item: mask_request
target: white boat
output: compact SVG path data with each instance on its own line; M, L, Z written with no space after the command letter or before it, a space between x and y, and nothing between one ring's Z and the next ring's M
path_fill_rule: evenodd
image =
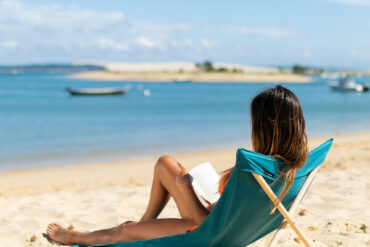
M328 73L330 72L325 72L321 74L321 78L326 79L335 79L340 77L340 73L336 72Z
M343 78L338 82L328 82L328 84L331 88L333 91L346 92L364 92L369 91L369 86L363 84L359 84L354 81L350 81L348 78L348 76L347 76Z
M113 95L122 95L128 92L130 88L131 87L127 86L123 88L91 88L77 89L73 89L69 87L68 86L67 90L72 96L94 96Z

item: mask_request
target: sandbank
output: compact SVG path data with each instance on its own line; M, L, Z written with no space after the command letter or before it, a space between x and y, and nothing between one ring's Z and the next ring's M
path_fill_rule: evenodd
M262 82L291 83L307 83L313 80L308 76L299 75L291 73L269 72L232 73L212 72L213 73L203 72L185 72L181 73L177 72L125 72L103 71L92 71L90 72L84 72L70 75L70 78L101 81L134 81L157 82L189 81L196 83L207 82L228 82L230 83L235 82L239 83Z

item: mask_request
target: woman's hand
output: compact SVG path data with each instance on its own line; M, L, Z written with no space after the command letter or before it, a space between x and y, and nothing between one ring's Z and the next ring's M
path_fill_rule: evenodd
M191 212L195 224L200 225L207 216L209 212L202 204L198 198L192 186L192 181L193 179L191 175L190 175L182 164L178 162L179 163L177 163L180 169L180 171L176 178L176 184L186 200L188 201L189 205L189 211Z
M177 162L178 165L180 169L180 171L176 178L176 185L181 189L185 189L191 187L192 179L193 179L189 173L188 174L185 168L181 163Z

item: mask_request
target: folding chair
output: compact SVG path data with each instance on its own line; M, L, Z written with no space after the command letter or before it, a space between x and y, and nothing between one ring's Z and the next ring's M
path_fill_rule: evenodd
M284 179L277 179L284 167L284 163L277 159L244 149L238 149L235 166L223 193L214 208L198 228L188 233L180 234L148 240L102 245L107 247L148 246L246 246L278 229L269 246L275 246L283 230L288 223L306 246L310 246L307 239L293 221L292 216L297 207L311 183L319 165L323 163L332 143L332 138L310 152L304 165L297 173L290 189L282 201L277 207L275 214L270 213L277 195L281 192L284 186Z

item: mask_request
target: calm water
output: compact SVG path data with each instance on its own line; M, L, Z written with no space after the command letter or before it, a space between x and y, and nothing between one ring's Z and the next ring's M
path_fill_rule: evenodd
M50 166L70 162L87 162L110 159L122 159L139 156L163 154L169 152L228 147L244 146L250 143L250 126L248 112L250 101L253 95L273 84L248 84L206 83L202 84L118 82L97 82L69 79L62 75L0 75L0 169ZM329 135L339 132L370 131L370 93L333 93L320 78L313 84L289 84L285 85L296 93L302 104L308 127L308 136ZM72 97L64 90L69 85L77 88L123 86L129 83L132 88L126 96L87 97ZM143 91L138 89L139 84L151 91L150 96L144 96ZM370 81L370 77L357 79Z

